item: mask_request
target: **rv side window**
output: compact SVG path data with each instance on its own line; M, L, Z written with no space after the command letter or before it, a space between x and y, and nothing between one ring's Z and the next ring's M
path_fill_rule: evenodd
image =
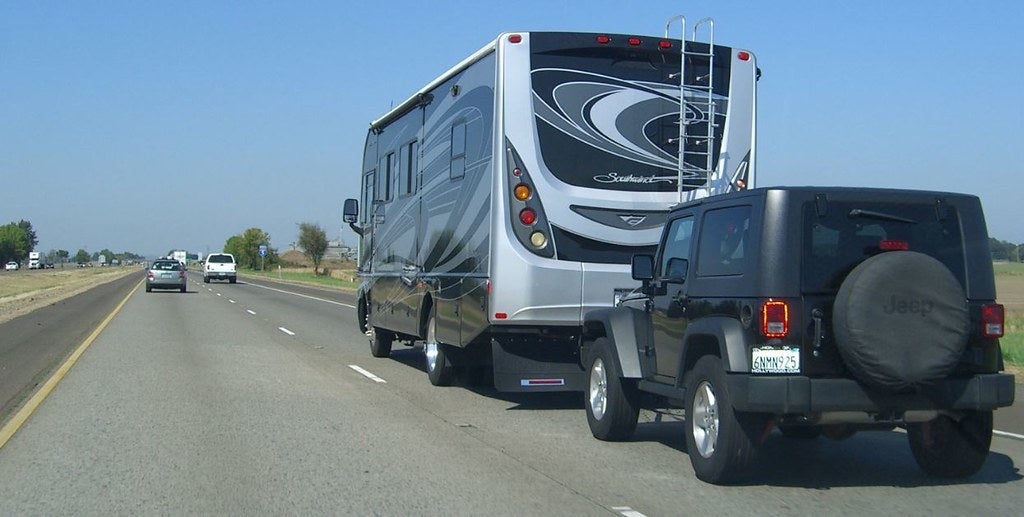
M450 177L454 179L463 177L465 173L466 159L466 122L459 122L454 125L452 129L451 162Z
M363 201L360 207L362 224L367 224L369 220L369 216L374 198L374 192L375 170L370 170L364 174L363 185Z
M399 183L399 195L403 196L411 194L415 192L417 187L416 182L416 152L417 146L415 141L402 146L400 153L400 161L401 165Z
M393 199L393 185L395 170L395 153L388 153L384 160L384 180L383 184L384 190L382 197L383 201L389 201Z

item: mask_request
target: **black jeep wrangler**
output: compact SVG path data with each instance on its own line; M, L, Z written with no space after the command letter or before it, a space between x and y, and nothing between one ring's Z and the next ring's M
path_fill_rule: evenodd
M634 255L632 276L644 285L614 308L590 311L585 318L582 356L589 373L586 413L593 435L601 440L624 440L634 432L641 404L679 404L685 409L687 450L697 477L713 484L735 481L747 474L759 444L776 425L785 436L845 438L860 430L906 428L913 456L928 474L953 478L977 473L988 454L993 427L992 410L1013 404L1014 377L1002 371L1003 307L995 303L995 288L986 227L979 198L963 194L853 188L763 188L708 198L675 206L666 223L657 256Z

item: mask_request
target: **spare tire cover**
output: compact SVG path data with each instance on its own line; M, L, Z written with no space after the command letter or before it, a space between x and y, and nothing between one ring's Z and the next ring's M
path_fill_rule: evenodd
M969 318L964 290L951 272L938 260L919 252L899 251L885 253L869 258L854 268L841 285L834 303L833 326L838 349L845 363L854 376L866 385L888 391L897 392L923 387L949 375L962 355L968 338Z

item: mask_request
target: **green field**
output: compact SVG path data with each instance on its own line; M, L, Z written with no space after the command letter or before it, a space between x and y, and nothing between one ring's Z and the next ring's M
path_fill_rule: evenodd
M321 275L315 275L311 272L292 272L264 271L245 269L240 269L238 272L240 276L244 276L248 275L308 284L343 289L356 289L359 283Z
M1024 275L1024 263L1015 262L1013 263L997 263L993 265L996 274L1011 275L1015 276L1018 275Z

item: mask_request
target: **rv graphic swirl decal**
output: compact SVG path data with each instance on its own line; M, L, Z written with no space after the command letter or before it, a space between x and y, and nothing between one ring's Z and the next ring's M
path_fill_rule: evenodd
M678 135L679 89L676 85L628 80L584 71L554 68L540 68L532 71L535 114L538 118L572 139L615 156L662 172L648 171L642 174L592 170L593 181L600 183L676 183L678 143L673 139ZM687 124L704 120L709 116L693 104L687 103L684 110ZM726 98L715 95L716 110L725 110ZM687 90L686 98L696 98L698 93Z

